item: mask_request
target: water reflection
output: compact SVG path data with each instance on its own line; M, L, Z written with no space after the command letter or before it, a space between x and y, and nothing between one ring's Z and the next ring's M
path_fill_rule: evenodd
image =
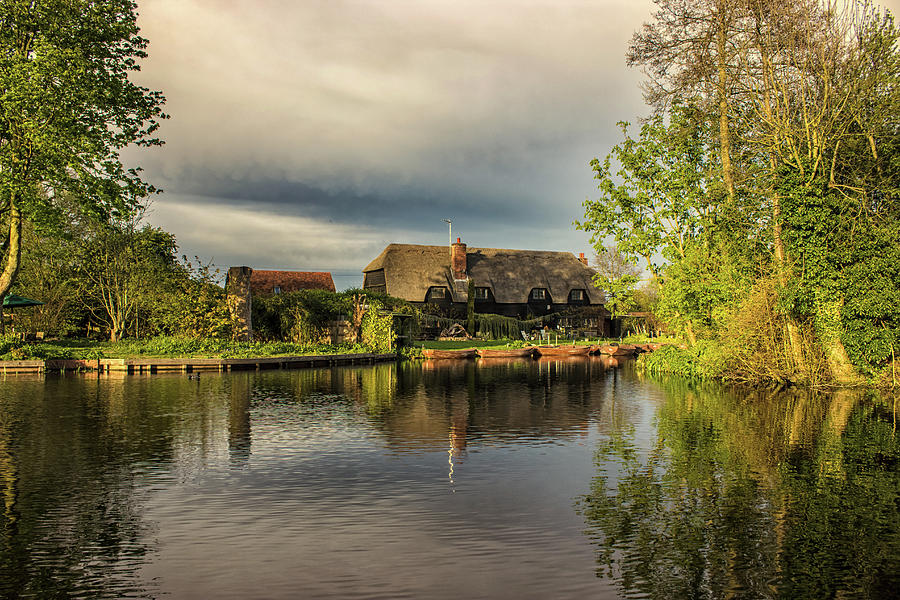
M792 394L738 393L673 382L662 385L666 397L657 414L655 437L648 443L637 440L629 423L621 424L599 445L596 462L599 474L579 504L598 549L599 574L615 580L623 597L684 598L762 597L773 598L893 597L900 582L900 447L894 435L892 405L860 392L843 391L825 395L796 392Z
M0 597L310 597L455 598L461 596L535 598L889 597L899 583L900 508L895 404L855 393L750 395L711 388L638 380L626 366L595 358L557 360L440 361L368 367L177 376L14 378L0 381Z

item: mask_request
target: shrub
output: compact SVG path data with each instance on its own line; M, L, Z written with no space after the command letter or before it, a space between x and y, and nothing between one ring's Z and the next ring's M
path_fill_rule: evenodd
M682 348L672 345L666 346L655 352L641 355L637 362L637 370L651 374L671 374L694 378L707 379L719 379L725 376L726 360L721 345L713 341L705 340L690 348Z

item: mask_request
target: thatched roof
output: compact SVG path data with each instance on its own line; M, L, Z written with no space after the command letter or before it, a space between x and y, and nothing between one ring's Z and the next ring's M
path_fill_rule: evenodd
M250 279L251 294L272 294L275 287L279 287L282 293L310 289L321 289L335 292L335 286L331 274L327 272L308 272L261 270L254 269L251 274Z
M592 284L593 271L570 252L562 252L483 248L467 248L467 273L477 287L491 287L496 302L511 304L527 302L532 288L545 288L549 290L552 300L557 303L566 303L571 289L582 289L586 291L591 304L603 304L603 293ZM442 286L449 288L454 302L466 302L467 286L453 281L450 269L450 251L448 246L432 246L405 244L390 244L368 265L363 269L364 273L384 269L386 290L389 295L412 301L424 301L429 287Z

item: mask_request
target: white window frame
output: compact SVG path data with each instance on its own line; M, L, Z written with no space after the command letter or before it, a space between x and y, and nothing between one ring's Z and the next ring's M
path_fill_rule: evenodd
M545 300L547 296L547 290L543 288L534 288L531 293L531 300Z

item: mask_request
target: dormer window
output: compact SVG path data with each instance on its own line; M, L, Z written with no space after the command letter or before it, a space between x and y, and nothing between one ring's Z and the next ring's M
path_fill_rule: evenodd
M490 293L490 288L486 287L475 287L475 300L489 300Z
M543 288L536 288L532 290L531 295L531 300L545 300L547 297L547 290Z
M573 289L570 293L569 298L569 302L583 302L585 298L585 290L581 289Z
M276 286L273 287L273 294L277 295L282 293L281 287L276 285Z
M435 300L444 300L447 296L447 292L446 288L442 287L432 287L429 291L429 295L430 299Z

